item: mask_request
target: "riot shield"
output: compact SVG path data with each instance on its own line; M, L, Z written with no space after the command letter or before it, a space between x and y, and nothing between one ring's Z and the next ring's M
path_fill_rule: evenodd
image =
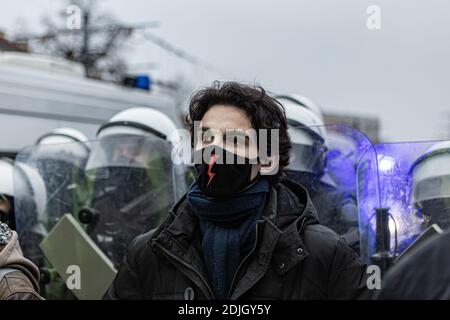
M40 242L35 239L39 233L38 238L43 239L54 226L63 214L75 212L81 208L85 200L87 193L84 169L89 153L88 147L82 143L77 143L38 145L26 148L16 156L14 181L15 191L15 208L17 224L17 228L24 254L37 264L42 266L42 256L38 252L37 246ZM30 233L35 235L29 238Z
M74 298L72 294L66 289L65 285L52 268L39 246L59 220L62 215L75 212L81 208L85 200L87 193L84 169L89 153L89 148L81 143L37 145L26 148L17 155L15 163L14 184L14 202L18 235L24 255L37 265L41 271L41 292L49 299Z
M450 227L450 141L431 141L427 142L411 142L379 144L375 146L376 160L377 165L365 171L361 162L358 177L361 182L361 190L370 188L372 192L360 192L358 196L360 218L361 240L365 249L362 255L366 262L378 264L381 259L381 265L387 267L391 264L403 253L413 246L414 241L421 235L428 235ZM377 181L378 186L373 186L373 181Z
M291 161L287 171L288 178L297 182L306 188L317 212L320 223L328 227L345 238L350 246L359 253L358 211L356 191L357 187L357 165L359 161L368 151L373 149L371 142L363 133L351 127L340 125L329 125L309 127L299 126L290 126L289 131L292 143ZM346 144L338 143L347 140ZM330 139L331 135L335 139Z
M116 269L120 266L129 244L133 238L156 227L164 220L172 206L184 193L186 189L184 166L172 161L171 144L157 137L127 136L109 136L99 140L85 142L83 146L89 149L89 157L79 161L69 161L80 147L80 143L34 146L26 149L17 156L16 168L25 165L33 170L41 182L39 188L46 196L44 200L22 182L17 184L15 205L16 207L17 227L24 254L32 260L40 267L50 267L54 265L63 279L67 278L65 269L71 265L90 266L89 271L83 270L85 274L96 273L96 268L85 261L103 261L105 266L110 264ZM67 234L67 241L83 238L83 246L60 242L63 234ZM79 298L92 297L89 293L78 294L74 291ZM101 272L114 269L104 267L97 269ZM61 219L68 213L74 217L70 219ZM18 176L17 181L24 180ZM79 226L73 225L74 220Z
M126 252L127 247L133 238L160 225L173 205L184 193L186 189L184 171L182 166L172 161L171 154L171 143L158 138L149 136L145 137L129 135L107 137L91 143L91 154L85 169L90 190L89 198L85 206L79 213L79 218L86 227L86 231L102 250L112 261L116 268L120 265Z

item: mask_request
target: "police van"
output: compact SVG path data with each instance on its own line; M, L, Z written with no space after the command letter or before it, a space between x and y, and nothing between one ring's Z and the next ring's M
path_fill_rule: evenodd
M39 136L59 127L69 127L80 130L90 139L94 139L99 126L115 114L125 109L138 106L154 108L163 112L179 124L176 102L175 98L164 92L150 92L135 88L131 88L108 82L85 78L82 65L62 59L26 53L12 52L0 53L0 156L12 157L24 147L35 143Z

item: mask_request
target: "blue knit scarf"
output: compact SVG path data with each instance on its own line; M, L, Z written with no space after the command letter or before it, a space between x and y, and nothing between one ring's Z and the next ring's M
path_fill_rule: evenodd
M269 190L269 183L266 177L261 177L256 183L246 190L237 194L234 198L226 200L217 200L204 196L195 182L190 187L187 196L188 203L193 212L198 216L203 237L202 244L204 260L209 278L217 299L226 299L235 274L241 261L243 251L249 248L255 242L255 228L257 221L261 218Z

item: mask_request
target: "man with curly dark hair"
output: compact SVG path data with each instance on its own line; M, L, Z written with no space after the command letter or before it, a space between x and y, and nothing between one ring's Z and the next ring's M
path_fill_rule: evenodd
M366 291L366 269L343 239L327 228L320 225L315 211L307 192L302 186L283 178L283 171L288 164L291 145L288 134L286 117L282 106L262 88L233 82L216 83L197 92L191 98L187 120L191 132L197 176L187 193L174 207L161 226L138 237L133 241L114 282L104 297L112 299L355 299Z

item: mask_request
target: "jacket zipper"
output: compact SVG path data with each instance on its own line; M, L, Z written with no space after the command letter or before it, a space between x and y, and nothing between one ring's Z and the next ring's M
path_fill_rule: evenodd
M161 245L160 243L156 242L155 242L160 249L167 255L178 262L182 264L189 269L195 272L199 277L208 290L213 299L215 299L214 293L213 292L205 278L194 268L190 265L177 257L177 256L173 254L168 250Z
M235 281L238 274L243 264L248 258L255 250L257 245L258 239L258 224L260 223L257 223L255 229L256 234L255 241L254 245L252 249L244 258L239 265L237 270L233 278L229 291L227 298L228 299L232 298L231 297L231 292L234 286Z

